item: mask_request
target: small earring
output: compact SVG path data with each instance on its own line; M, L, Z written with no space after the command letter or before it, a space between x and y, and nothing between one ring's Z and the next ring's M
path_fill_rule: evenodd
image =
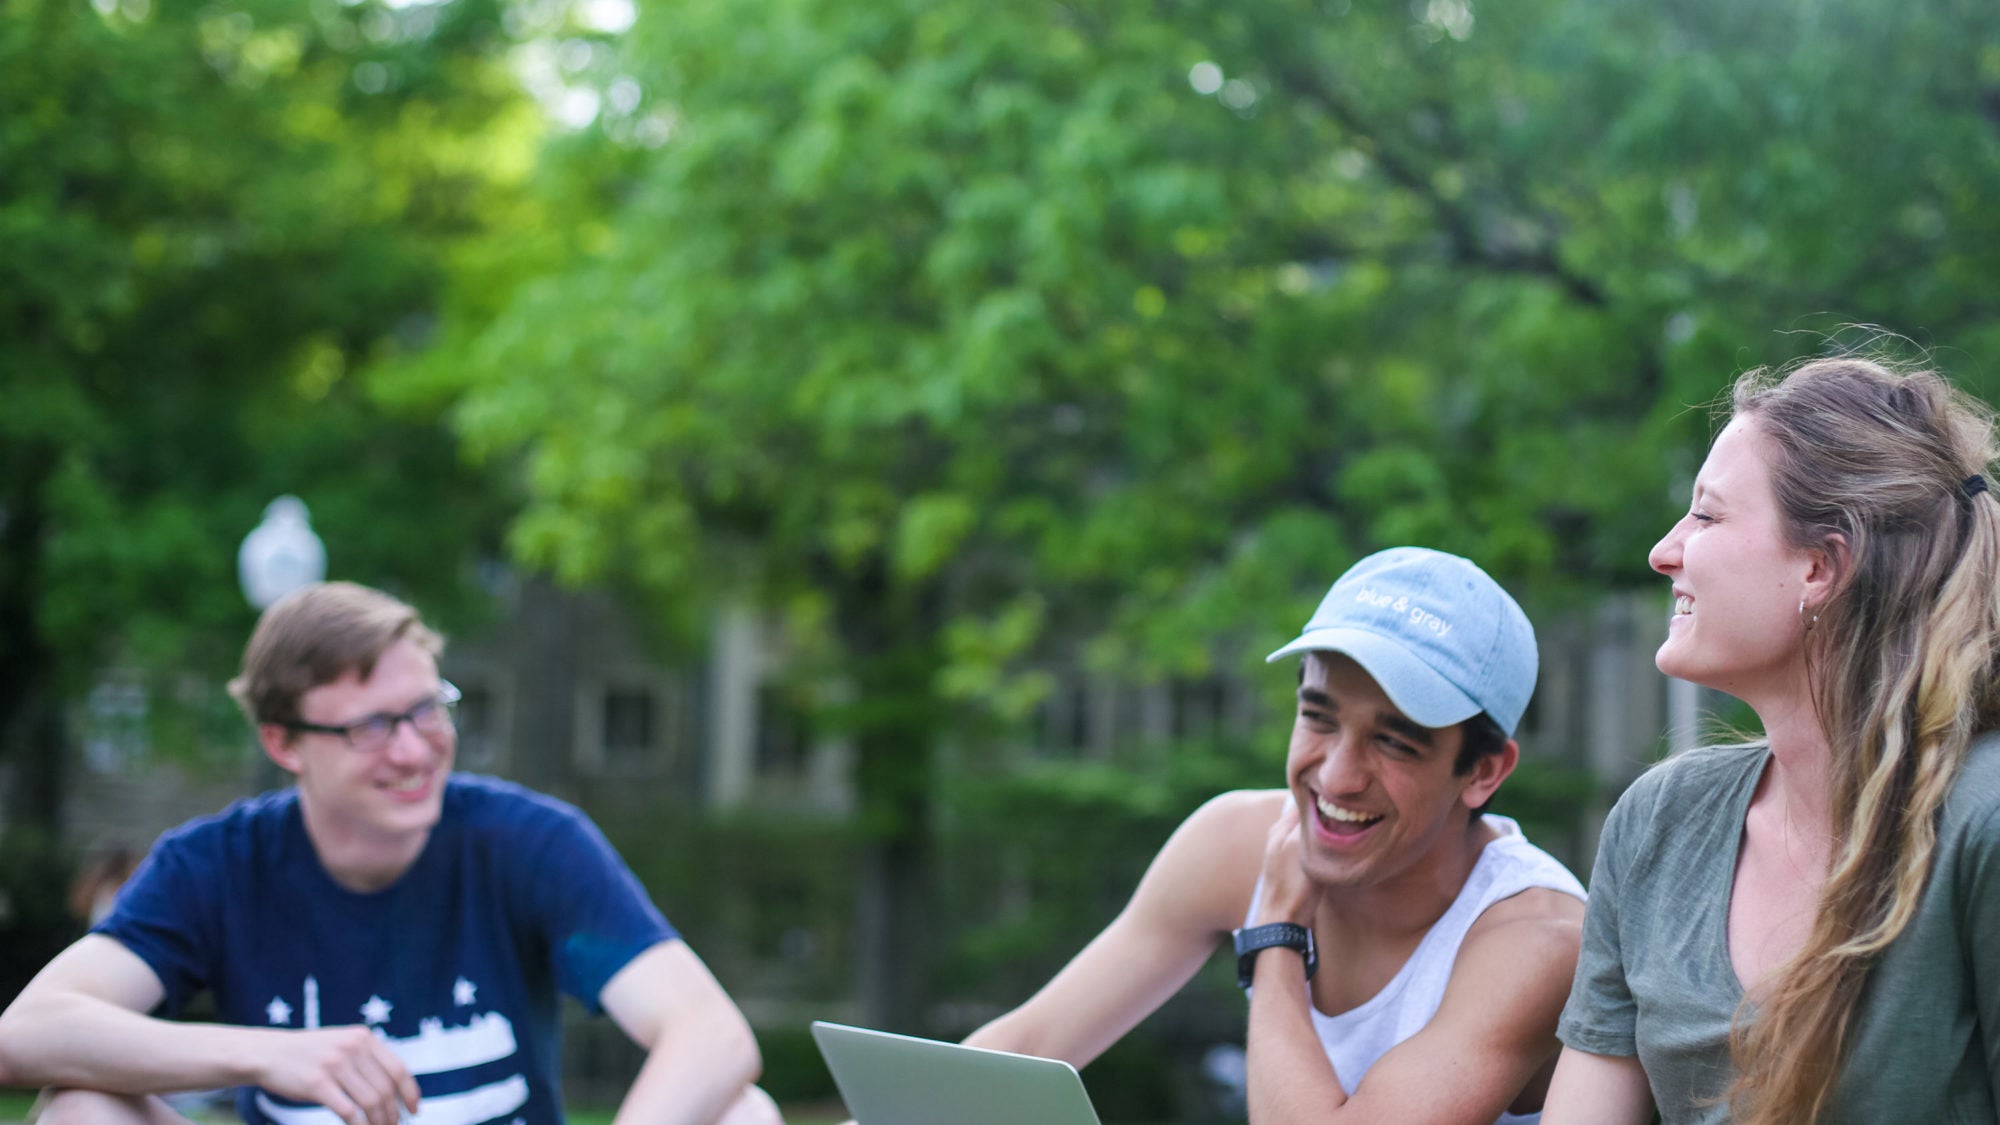
M1799 617L1806 631L1810 632L1817 623L1819 615L1816 609L1808 618L1806 611L1805 599L1802 597L1799 603L1798 612Z

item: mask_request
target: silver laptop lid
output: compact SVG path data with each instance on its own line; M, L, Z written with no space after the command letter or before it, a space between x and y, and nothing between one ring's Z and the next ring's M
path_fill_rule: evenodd
M811 1029L856 1125L1101 1125L1075 1069L1065 1062L815 1021Z

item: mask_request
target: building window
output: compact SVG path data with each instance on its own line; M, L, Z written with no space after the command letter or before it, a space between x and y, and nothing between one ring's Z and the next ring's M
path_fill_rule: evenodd
M1176 741L1211 742L1218 740L1231 730L1231 684L1220 675L1199 678L1176 680L1172 686L1172 707L1171 738Z
M482 684L460 685L461 698L454 715L457 738L457 759L462 767L482 771L491 771L498 766L500 759L500 741L497 723L499 717L493 690Z
M144 762L150 749L148 733L149 701L147 690L136 676L108 676L93 687L83 708L82 741L85 761L93 772L112 774L124 773Z
M574 716L576 724L575 761L586 774L661 776L690 768L695 764L690 752L696 736L695 684L683 673L629 674L580 684Z
M653 693L642 688L615 688L605 691L602 700L602 740L603 764L609 768L626 770L653 765L658 750L656 704Z
M1063 759L1083 756L1091 747L1090 694L1082 677L1075 674L1061 674L1038 712L1036 748L1041 756Z
M811 747L811 739L805 714L793 699L778 685L767 683L758 688L757 712L756 765L760 774L794 776L804 774Z

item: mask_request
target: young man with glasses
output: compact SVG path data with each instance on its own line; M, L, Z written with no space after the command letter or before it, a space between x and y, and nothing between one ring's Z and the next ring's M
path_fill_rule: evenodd
M0 1017L0 1084L57 1087L43 1121L180 1121L155 1093L236 1085L245 1121L278 1125L463 1125L562 1121L556 1034L557 990L607 1013L649 1053L619 1119L764 1125L778 1114L754 1083L761 1063L750 1029L733 1002L657 910L598 830L577 809L506 782L453 774L455 689L437 675L441 639L404 603L363 586L327 582L293 594L264 613L231 688L271 760L295 777L293 787L245 801L164 835L103 922L49 965ZM165 1021L200 992L213 994L219 1023Z

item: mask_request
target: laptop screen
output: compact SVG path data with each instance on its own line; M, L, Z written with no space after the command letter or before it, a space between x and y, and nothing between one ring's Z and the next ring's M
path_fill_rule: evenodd
M845 1102L857 1125L1101 1125L1076 1070L1065 1062L815 1021L811 1029Z

